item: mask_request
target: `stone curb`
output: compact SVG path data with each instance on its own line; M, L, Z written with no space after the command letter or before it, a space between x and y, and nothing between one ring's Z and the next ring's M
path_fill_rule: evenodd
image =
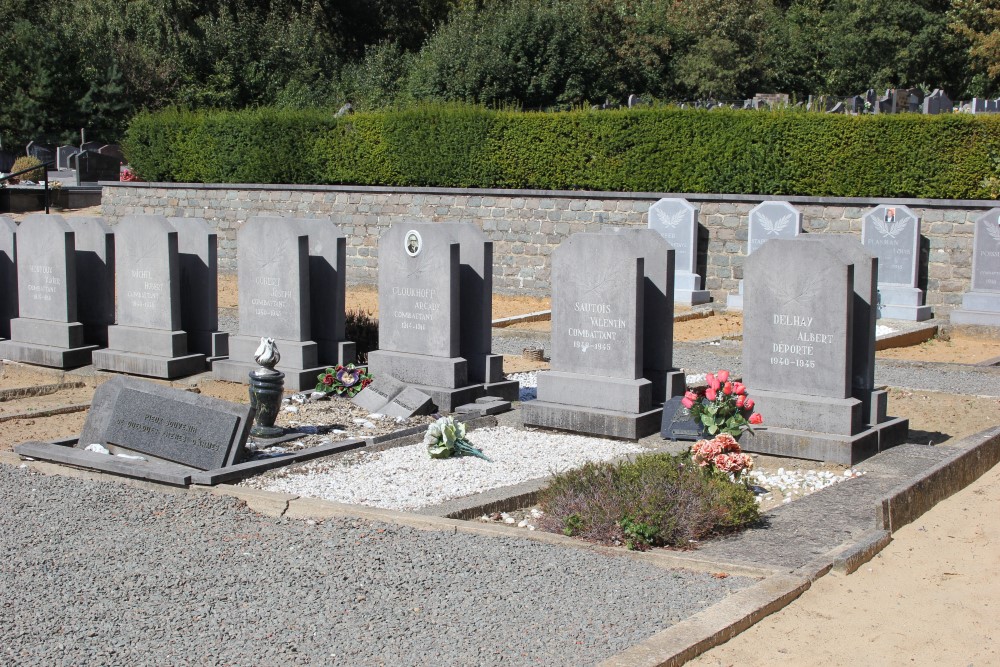
M839 553L834 559L832 569L839 574L848 575L854 572L870 560L891 542L892 538L890 531L876 529L866 533L855 542Z
M0 402L24 398L38 397L52 394L62 390L81 388L85 387L86 383L78 381L60 383L8 389L0 390Z
M902 331L890 333L876 339L876 351L880 351L888 349L913 346L928 341L938 334L939 328L936 323Z
M41 410L30 412L10 414L0 416L0 423L20 419L41 418L87 411L90 407L90 403L84 403L58 407L45 410Z
M543 310L525 314L497 319L491 322L493 328L502 328L511 326L522 323L551 320L552 310Z

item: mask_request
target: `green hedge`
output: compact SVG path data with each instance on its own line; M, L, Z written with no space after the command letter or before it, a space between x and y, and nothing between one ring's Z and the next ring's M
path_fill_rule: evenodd
M490 110L475 106L441 105L358 114L337 119L327 112L266 109L227 112L171 110L140 114L131 121L123 146L131 165L148 181L223 183L278 183L555 189L867 197L989 198L988 178L995 178L1000 150L1000 117L974 117L965 114L849 116L796 112L711 111L652 108L633 110L544 113Z

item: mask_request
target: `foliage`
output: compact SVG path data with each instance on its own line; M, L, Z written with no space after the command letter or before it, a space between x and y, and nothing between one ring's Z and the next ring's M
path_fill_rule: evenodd
M34 167L40 168L26 172L8 181L12 184L27 181L40 182L44 180L46 171L42 168L43 162L37 158L32 156L20 156L14 162L10 172L12 174Z
M356 395L371 383L373 379L371 374L364 368L356 367L353 363L326 368L324 372L318 375L318 380L315 390L319 392L330 393L350 398Z
M637 456L634 461L593 463L556 475L540 496L540 506L544 513L539 525L543 529L608 544L626 544L629 548L644 549L654 546L690 547L692 542L709 536L746 527L760 517L754 494L743 483L734 483L725 475L711 468L701 469L686 455L649 454Z
M346 310L345 331L345 339L355 343L356 356L359 363L367 363L368 353L372 350L378 349L378 320L372 315L371 311L358 310Z
M455 421L453 417L449 416L440 418L433 423L429 425L422 443L427 446L429 455L433 458L449 458L453 456L463 456L470 455L489 461L482 451L473 446L466 438L466 427L464 423Z
M982 96L1000 92L1000 0L952 0L949 15L952 29L969 42L968 56L970 64L981 73L974 92Z
M320 111L265 108L233 112L170 110L140 113L132 122L122 143L131 166L146 181L333 184L607 190L612 191L743 193L747 194L864 197L981 198L990 196L982 182L993 173L992 155L1000 154L1000 117L974 117L966 114L849 116L786 112L706 111L656 107L628 110L530 113L454 104L360 113L338 119Z

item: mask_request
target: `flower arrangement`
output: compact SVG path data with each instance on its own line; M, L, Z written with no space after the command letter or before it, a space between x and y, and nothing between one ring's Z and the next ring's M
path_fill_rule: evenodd
M335 368L330 367L318 376L318 382L316 386L316 391L347 397L353 397L372 382L373 377L365 368L357 367L352 363L345 365L339 365Z
M428 447L428 454L433 458L448 458L452 456L458 456L471 455L489 461L482 451L473 446L466 438L466 425L461 422L456 422L452 416L441 418L429 425L422 442Z
M688 390L681 401L682 405L689 410L692 416L701 423L707 435L714 436L723 433L736 437L744 430L752 430L751 426L763 423L761 415L753 412L754 402L748 395L746 387L740 382L730 381L730 373L726 370L720 370L715 374L707 373L706 380L708 386L703 395Z
M727 433L722 433L710 440L700 440L693 444L690 451L692 460L701 467L710 467L733 476L733 480L739 480L742 473L753 468L752 458L747 454L742 452L734 437Z
M124 165L120 167L120 182L138 182L142 180L131 167Z

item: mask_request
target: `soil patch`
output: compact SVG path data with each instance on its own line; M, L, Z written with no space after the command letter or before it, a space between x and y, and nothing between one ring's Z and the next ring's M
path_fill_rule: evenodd
M877 358L938 362L974 364L996 357L1000 357L1000 340L970 336L963 334L953 333L947 340L937 337L914 346L887 349L876 352Z

